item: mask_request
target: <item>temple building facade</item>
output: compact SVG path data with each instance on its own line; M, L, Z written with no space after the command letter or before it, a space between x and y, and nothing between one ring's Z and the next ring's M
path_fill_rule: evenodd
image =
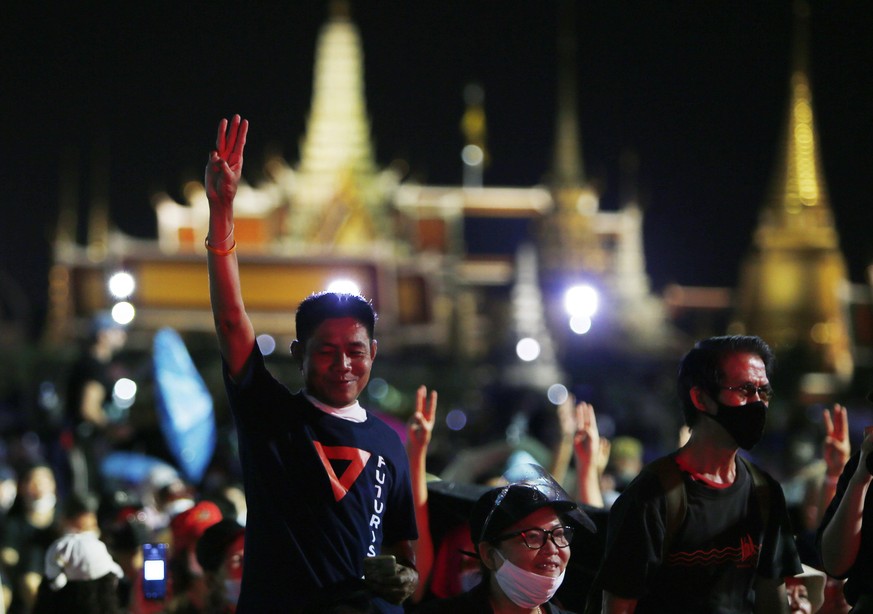
M803 49L796 52L786 132L768 200L764 203L754 245L743 266L738 289L669 287L662 296L651 289L643 249L643 207L630 190L616 210L601 210L598 191L586 180L579 136L572 33L559 32L559 92L553 165L543 185L508 187L483 185L481 169L489 154L482 97L471 93L463 123L466 142L464 182L459 185L427 185L407 179L399 169L380 166L374 155L366 106L362 43L347 9L336 3L318 38L311 105L297 162L275 157L266 161L260 183L241 185L236 201L235 230L245 301L256 330L287 342L294 337L292 312L302 298L338 280L353 281L380 313L380 353L412 354L421 349L474 362L484 360L524 339L534 339L546 364L540 364L534 380L572 378L565 370L583 339L587 352L608 347L612 356L672 364L696 335L741 332L761 335L780 351L802 349L815 382L832 392L847 384L872 340L859 339L859 324L869 311L869 288L863 310L850 307L860 294L848 282L822 173ZM160 194L153 196L158 232L154 240L134 239L111 229L103 207L95 209L86 246L59 230L50 282L49 336L59 342L76 335L89 314L112 305L104 284L113 271L127 270L137 282L129 300L137 312L131 327L147 334L167 325L183 332L209 332L213 328L205 268L208 205L202 184L191 183L184 188L185 203ZM590 289L599 304L588 330L573 324L565 310L565 291L577 285ZM709 331L685 324L713 314ZM509 363L506 372L518 382L530 376Z

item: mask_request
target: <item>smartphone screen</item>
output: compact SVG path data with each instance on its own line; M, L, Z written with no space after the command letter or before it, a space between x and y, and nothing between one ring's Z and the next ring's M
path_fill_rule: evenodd
M166 574L167 544L163 543L145 543L143 546L143 594L146 599L160 600L166 598Z

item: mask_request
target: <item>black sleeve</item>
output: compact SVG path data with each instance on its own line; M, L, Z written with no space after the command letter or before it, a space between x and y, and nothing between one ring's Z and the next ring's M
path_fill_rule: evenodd
M857 452L851 456L839 478L834 496L826 510L821 523L816 532L815 547L820 560L822 556L821 540L824 531L831 521L845 494L851 477L857 469L860 458L860 452ZM840 579L845 579L851 572L851 567L843 576L832 576ZM862 529L862 548L863 546L863 527ZM859 549L859 557L861 552Z

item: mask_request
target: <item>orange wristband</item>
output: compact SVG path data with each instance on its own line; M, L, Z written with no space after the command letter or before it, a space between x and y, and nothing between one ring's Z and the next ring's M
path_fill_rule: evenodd
M225 250L217 248L209 244L209 237L207 236L204 241L205 248L209 251L219 256L225 256L231 254L235 250L236 244L235 239L231 247Z

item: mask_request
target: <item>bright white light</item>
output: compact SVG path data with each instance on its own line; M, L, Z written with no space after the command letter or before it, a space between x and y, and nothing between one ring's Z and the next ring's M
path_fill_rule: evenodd
M516 352L518 357L522 360L529 362L535 360L540 354L541 349L539 342L532 338L523 338L516 344Z
M116 405L123 409L131 407L134 403L137 391L137 385L133 380L126 378L121 378L114 384L112 393L113 399Z
M326 291L341 294L345 294L360 295L360 288L354 280L346 279L340 279L330 282Z
M116 273L111 276L108 282L108 289L112 296L117 299L124 299L132 295L135 288L135 279L130 273L122 271Z
M586 334L591 329L592 323L591 318L586 316L574 316L570 318L569 325L572 331L577 334L580 335Z
M484 152L479 146L470 144L463 147L461 156L464 163L469 166L477 166L482 164L484 159Z
M555 405L559 405L567 400L569 393L567 388L563 384L554 384L548 388L547 395L550 402Z
M262 334L256 337L256 341L261 352L265 356L272 354L275 350L277 345L275 339L271 335L267 334Z
M135 309L132 304L126 301L122 301L115 304L111 311L111 315L114 321L122 325L126 325L133 321L135 314Z
M564 304L566 312L571 316L585 316L589 317L595 314L598 308L599 298L597 291L592 286L586 285L579 285L569 288L566 292L564 298Z

